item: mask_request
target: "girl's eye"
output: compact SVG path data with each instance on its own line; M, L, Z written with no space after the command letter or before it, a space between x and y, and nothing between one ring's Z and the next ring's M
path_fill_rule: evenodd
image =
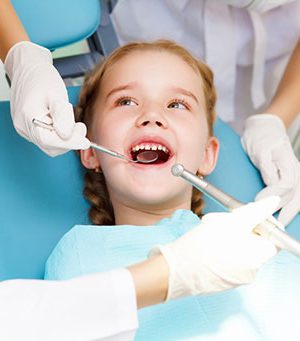
M117 100L117 105L122 106L128 106L137 105L135 101L132 100L134 99L128 98L121 98Z
M168 106L168 108L181 109L189 109L189 107L187 103L185 101L181 100L173 100Z

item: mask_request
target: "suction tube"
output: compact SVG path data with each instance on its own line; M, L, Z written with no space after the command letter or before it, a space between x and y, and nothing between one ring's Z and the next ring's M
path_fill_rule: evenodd
M174 176L181 177L193 186L206 195L212 199L224 208L230 211L243 205L244 204L221 190L210 184L205 180L195 175L189 171L185 169L183 165L179 164L172 165L171 171ZM273 217L271 217L262 223L255 227L254 231L260 235L267 238L272 241L275 245L281 249L284 249L300 257L300 242L292 237L284 231L279 228L279 222Z

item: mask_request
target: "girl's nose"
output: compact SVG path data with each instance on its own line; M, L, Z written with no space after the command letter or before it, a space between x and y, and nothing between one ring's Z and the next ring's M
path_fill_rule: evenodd
M167 121L160 109L160 110L152 108L151 110L147 110L145 109L139 116L136 121L136 125L139 127L146 126L157 126L166 129L168 126Z

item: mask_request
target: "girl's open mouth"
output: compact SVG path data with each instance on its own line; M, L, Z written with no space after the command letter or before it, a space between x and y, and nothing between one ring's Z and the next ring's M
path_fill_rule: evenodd
M165 146L161 144L152 142L150 143L151 142L147 143L141 143L136 145L131 148L130 153L133 160L137 160L138 156L146 151L152 151L157 154L157 159L154 161L146 164L152 164L150 165L157 164L161 164L166 162L170 159L171 155L169 149Z

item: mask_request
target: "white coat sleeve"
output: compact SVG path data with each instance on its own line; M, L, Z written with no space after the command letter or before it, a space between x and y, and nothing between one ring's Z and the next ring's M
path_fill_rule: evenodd
M218 2L217 3L230 5L234 7L243 8L252 10L260 12L264 12L272 9L295 1L296 0L243 0L214 0L214 2Z
M61 281L26 280L8 280L0 283L0 340L47 341L60 341L115 340L133 340L138 325L137 316L136 294L132 277L127 269L119 269L113 271L85 276L69 280Z

